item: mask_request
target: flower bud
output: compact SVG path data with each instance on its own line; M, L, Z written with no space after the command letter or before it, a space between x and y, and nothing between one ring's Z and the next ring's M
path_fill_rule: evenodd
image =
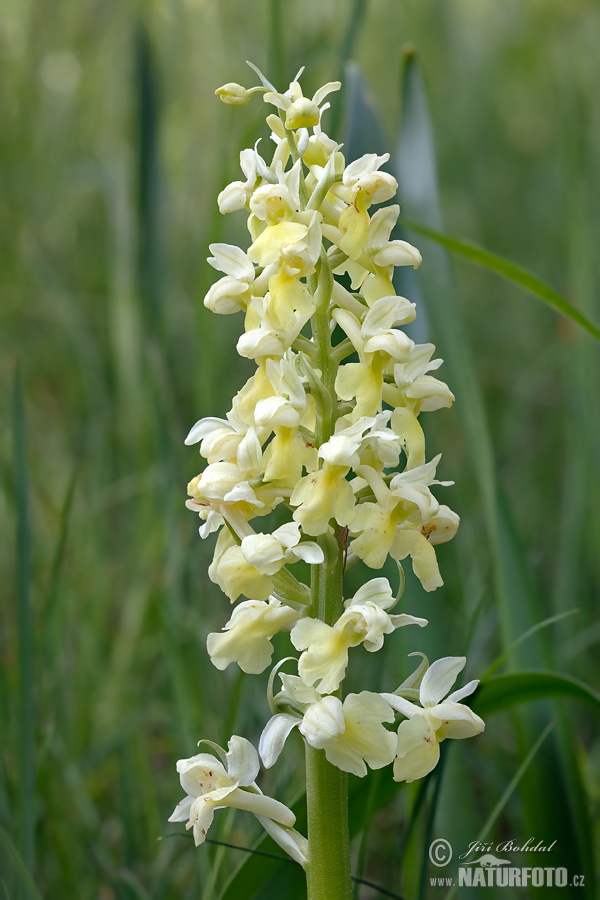
M313 101L308 98L300 97L289 106L286 113L285 128L295 130L301 128L306 128L318 125L320 120L320 113L318 105Z
M243 106L247 104L251 95L249 91L241 85L236 83L228 83L216 89L215 93L222 101L228 105L237 106Z

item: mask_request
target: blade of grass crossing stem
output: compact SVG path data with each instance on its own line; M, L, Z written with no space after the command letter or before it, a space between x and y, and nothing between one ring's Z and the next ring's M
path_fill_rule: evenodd
M481 685L472 703L473 710L486 718L514 707L537 700L559 695L582 700L596 709L600 707L600 697L587 686L574 679L551 672L524 672L494 678ZM361 829L366 829L373 816L393 798L403 786L378 772L374 772L372 778L357 782L350 796L350 818L351 836L355 837ZM251 885L258 887L263 877L269 877L268 885L278 884L288 866L276 860L264 860L250 853L241 863L221 894L221 900L241 900ZM484 827L487 832L521 780L554 722L542 730L542 735L528 751L515 777L503 794L501 803L495 807ZM423 810L430 782L424 779L419 785L411 816L404 837L406 844L414 831L419 817ZM431 836L437 804L441 791L443 770L436 769L434 796L428 813L427 833ZM292 806L298 817L303 814L304 797ZM256 849L264 843L262 838L255 845ZM302 831L304 825L299 821L296 826ZM442 750L450 750L445 743ZM357 871L360 876L360 865Z
M536 632L526 649L514 642L543 616L536 612L534 594L514 530L496 480L496 467L481 393L450 274L449 263L443 248L430 239L421 246L429 265L423 272L424 292L441 351L446 363L451 385L461 400L458 409L482 498L488 539L494 572L495 592L499 608L502 643L509 652L508 663L512 669L539 665L545 656L546 646L543 632ZM396 159L401 200L409 218L415 218L427 228L439 232L443 231L438 190L433 135L424 86L414 52L409 50L405 56L401 130ZM581 859L575 840L573 822L565 799L549 795L547 785L554 782L561 767L555 743L540 754L537 767L524 779L521 793L526 820L538 835L546 836L549 827L557 830L550 840L557 838L569 862L578 865ZM544 708L534 708L525 715L515 714L521 754L525 756L549 717Z
M29 467L25 417L20 372L17 367L14 379L13 402L13 416L17 521L16 555L19 689L18 729L19 765L18 800L18 845L23 866L33 876L35 852L34 842L36 765L35 760L35 701L34 694L35 676L31 586L32 582L31 537L29 510ZM24 896L22 883L19 888L19 897Z
M382 775L381 771L377 770L369 773L369 789L365 806L363 821L365 823L369 822L373 814L373 803L376 790ZM363 873L367 851L368 827L365 826L360 833L358 841L358 846L355 853L356 859L356 874L360 877ZM354 897L358 900L358 883L354 884Z
M350 792L349 803L349 824L351 841L367 828L372 818L404 787L403 783L394 782L387 770L383 773L373 772L374 780L368 778L357 780ZM244 900L248 896L253 896L252 890L259 887L267 877L277 879L282 868L287 868L289 863L264 858L253 854L248 854L240 862L221 892L218 900ZM296 816L296 829L301 833L306 834L306 802L304 793L290 806ZM254 849L273 849L274 853L281 853L265 832L254 845ZM419 791L420 800L414 806L414 819L423 808L422 801L425 795ZM418 786L424 792L427 787L427 781ZM356 872L360 876L360 868Z

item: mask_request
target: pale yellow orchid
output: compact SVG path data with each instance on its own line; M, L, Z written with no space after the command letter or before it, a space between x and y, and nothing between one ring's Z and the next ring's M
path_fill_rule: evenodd
M399 725L394 774L394 780L410 782L425 776L436 766L440 755L439 745L446 737L462 739L474 736L484 730L485 724L482 719L458 701L473 693L479 682L475 679L443 700L467 662L465 657L446 657L435 662L427 669L421 680L419 691L420 707L399 695L385 693L380 696L408 719Z

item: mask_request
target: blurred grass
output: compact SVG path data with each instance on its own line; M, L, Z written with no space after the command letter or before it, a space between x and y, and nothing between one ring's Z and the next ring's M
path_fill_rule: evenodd
M397 85L403 44L415 43L428 88L445 234L475 242L536 274L597 324L600 119L596 96L600 11L594 0L538 0L489 5L472 0L287 4L197 0L173 4L63 3L53 16L39 0L8 4L0 22L2 54L0 172L4 202L0 208L1 363L5 397L12 394L15 362L19 360L28 448L20 436L14 460L15 414L3 413L1 513L22 527L0 545L3 578L14 601L0 608L1 698L3 729L0 823L11 840L0 848L0 896L26 888L13 847L43 896L103 899L217 897L240 853L210 845L199 851L166 820L181 793L173 762L192 753L201 736L225 743L233 730L256 740L267 714L263 678L241 680L236 672L216 673L205 657L204 638L228 619L229 607L205 574L210 555L183 506L186 482L199 470L198 458L181 444L189 426L203 415L222 415L252 367L233 354L239 319L211 316L201 302L214 274L204 261L210 240L246 240L242 217L219 217L215 193L237 174L237 152L264 132L257 105L234 111L215 102L213 90L225 81L248 82L245 58L290 78L304 63L306 93L334 77L349 52L362 71L388 145L395 139L400 101ZM504 552L483 536L485 496L474 475L473 441L459 422L476 408L464 381L468 363L460 352L441 369L457 394L456 408L427 420L429 448L444 451L443 476L457 480L443 497L463 518L458 538L439 553L446 586L427 596L407 577L406 608L436 621L420 648L433 655L469 652L470 678L484 671L529 626L575 607L579 612L544 629L544 665L597 688L599 496L598 350L592 338L490 275L455 261L452 276L493 453L492 471L515 527L510 542L522 587L511 599L522 621L507 613L499 630L497 567L505 564ZM532 745L520 745L507 714L498 713L480 739L457 746L449 755L434 833L451 826L456 839L475 840ZM432 786L407 785L376 817L362 847L363 877L410 897L418 887ZM600 747L592 717L583 704L571 705L568 728L555 727L561 757L584 772L584 789L598 819ZM519 790L509 798L490 832L491 839L522 838L536 802ZM287 760L260 785L291 801L302 785L300 741L291 741ZM214 837L248 847L259 834L252 821L221 812ZM403 678L405 638L400 635L384 663L386 685ZM33 671L20 638L27 580L31 582ZM34 724L23 690L35 697L35 767L28 763L25 721ZM521 664L538 665L530 638L517 648ZM429 251L422 268L421 293L438 270ZM32 802L28 836L18 825L26 802ZM409 870L401 883L398 850L405 844ZM355 678L378 688L359 659ZM428 322L436 340L441 323L430 305ZM34 536L30 565L25 563L28 532ZM556 817L546 825L549 835L563 827ZM590 832L579 806L579 827ZM35 835L35 862L27 848Z

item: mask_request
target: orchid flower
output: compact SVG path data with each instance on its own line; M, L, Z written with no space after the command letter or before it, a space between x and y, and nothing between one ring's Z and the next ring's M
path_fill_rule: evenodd
M434 662L423 675L419 690L420 707L401 696L395 694L381 693L383 699L408 718L399 725L394 774L394 780L411 782L431 772L438 762L440 754L439 744L447 737L460 739L474 736L484 730L485 722L465 705L458 702L473 693L480 681L474 680L443 699L466 664L466 657L445 657Z
M192 829L196 847L204 842L208 829L212 823L215 809L227 807L247 810L258 816L263 816L287 828L293 828L295 817L291 810L278 801L259 792L255 782L260 767L257 752L250 742L244 738L234 735L228 743L228 752L224 756L224 763L209 754L199 754L187 759L177 761L177 770L186 796L176 807L168 821L175 822L187 821L186 828Z

